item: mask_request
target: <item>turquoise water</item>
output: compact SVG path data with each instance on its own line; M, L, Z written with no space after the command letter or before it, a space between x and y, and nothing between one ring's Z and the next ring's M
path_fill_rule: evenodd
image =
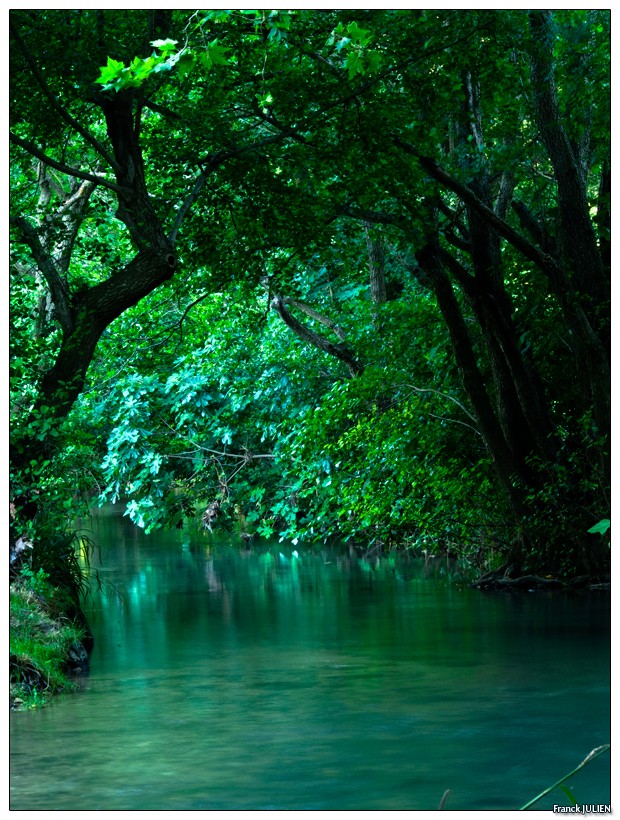
M92 523L102 553L96 565L103 588L94 590L88 609L95 640L91 672L80 693L60 698L42 711L11 714L11 809L28 810L435 810L447 788L446 810L516 809L576 766L592 748L610 741L609 593L573 595L557 592L522 594L482 593L452 581L446 563L392 558L365 560L344 551L274 545L245 548L203 535L179 532L146 536L112 510ZM610 803L610 757L606 754L580 772L569 784L579 803ZM536 805L541 809L568 802L558 791Z

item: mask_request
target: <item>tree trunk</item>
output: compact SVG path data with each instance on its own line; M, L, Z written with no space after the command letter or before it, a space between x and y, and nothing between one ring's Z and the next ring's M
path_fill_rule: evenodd
M551 440L553 429L540 381L534 374L534 364L525 362L519 348L517 333L514 323L512 302L504 284L503 265L500 237L472 202L465 202L468 245L473 276L444 251L442 257L455 276L467 297L478 320L487 349L493 377L498 414L505 437L522 474L527 474L527 460L534 454L553 459L555 452ZM461 118L457 123L456 131L463 150L461 164L465 171L473 175L468 187L475 196L490 212L493 208L493 195L489 173L484 157L484 139L479 86L474 76L469 72L463 81L466 92ZM501 178L495 207L499 214L506 214L512 191L510 180L505 173ZM465 149L471 139L478 149L475 165L467 160L471 153Z
M581 300L590 324L601 336L608 337L608 326L605 314L601 315L600 307L609 304L609 292L590 214L587 192L587 183L583 166L572 146L563 126L554 79L552 13L548 11L530 11L529 15L532 38L531 67L537 123L554 170L557 186L560 221L560 243L562 258Z
M464 387L475 413L484 440L492 459L501 483L509 499L517 522L521 521L524 511L524 506L521 494L515 483L515 478L518 474L518 467L495 412L479 369L471 338L449 279L442 266L437 246L429 244L416 253L417 262L427 275L437 299L438 305L448 329L457 364L460 371Z
M24 426L25 434L11 442L11 458L18 471L40 457L52 453L59 422L66 417L83 388L87 371L101 334L118 316L172 276L176 266L175 254L151 203L145 182L137 129L134 119L131 95L119 94L103 104L109 137L114 151L116 177L119 184L119 206L117 214L125 223L138 250L132 261L100 283L70 294L63 272L46 248L58 248L58 242L51 241L47 231L42 238L35 228L22 218L13 220L24 242L30 246L38 266L50 286L56 313L62 329L62 342L54 364L42 379L29 421ZM74 238L72 223L70 248L63 254L63 269L68 268ZM31 499L21 499L28 507L32 513Z
M384 304L387 300L384 260L384 247L382 235L376 228L366 221L364 225L369 258L369 273L371 302L375 305Z

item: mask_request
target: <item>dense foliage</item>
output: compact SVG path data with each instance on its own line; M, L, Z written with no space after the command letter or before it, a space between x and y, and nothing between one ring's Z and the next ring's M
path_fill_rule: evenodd
M519 570L598 574L606 571L609 506L609 13L605 11L437 11L376 9L316 11L11 11L11 172L12 512L16 532L31 531L39 545L85 502L122 501L136 524L149 528L201 521L204 527L237 526L245 533L294 539L349 538L366 545L453 551L484 565L506 561Z

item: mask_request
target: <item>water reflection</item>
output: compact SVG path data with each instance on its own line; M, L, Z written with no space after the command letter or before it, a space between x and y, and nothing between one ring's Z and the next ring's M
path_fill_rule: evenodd
M452 790L446 809L516 808L575 766L591 748L609 740L609 672L608 597L594 596L484 594L452 582L450 563L358 556L352 552L253 545L251 550L183 532L146 537L115 514L96 521L96 535L102 545L101 590L93 592L90 619L97 640L85 694L66 698L39 714L12 715L11 755L28 754L28 768L12 767L12 809L402 810L436 808L446 787ZM580 774L573 787L581 803L609 802L609 766L604 757Z

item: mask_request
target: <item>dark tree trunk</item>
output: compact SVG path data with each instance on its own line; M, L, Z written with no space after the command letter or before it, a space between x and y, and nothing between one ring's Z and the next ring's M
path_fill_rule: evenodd
M365 222L364 225L369 258L369 270L370 294L373 305L377 305L385 303L387 299L384 258L384 250L383 239L380 231L369 223Z
M440 183L458 195L466 205L470 205L488 222L490 227L503 237L535 264L546 277L551 291L557 298L574 345L576 365L576 380L581 384L582 410L591 408L601 436L609 435L611 415L610 373L608 347L597 334L590 323L579 294L576 290L568 273L558 261L532 244L479 199L471 189L447 172L431 158L423 156L411 145L395 137L394 142L405 151L416 156L424 169ZM608 305L604 304L599 307L602 316L608 315ZM609 479L609 460L605 457L605 470Z
M112 321L157 287L172 277L176 264L175 254L151 203L145 182L137 125L134 119L132 95L119 94L103 103L109 137L113 146L116 176L119 187L119 206L117 214L125 223L138 250L132 261L100 283L70 294L65 280L55 261L47 252L36 231L25 219L14 220L23 241L31 247L39 268L50 286L56 313L62 329L62 341L54 366L43 375L30 420L23 428L36 430L12 441L11 452L13 464L18 470L51 451L58 424L67 415L83 388L87 371L102 333ZM23 500L32 513L31 499Z
M516 521L520 521L524 512L524 506L520 491L516 485L515 479L518 475L518 467L494 409L478 365L476 354L463 316L449 279L442 265L438 248L429 244L416 253L417 262L426 274L437 299L438 305L448 329L457 364L462 378L464 387L476 416L484 441L491 456L501 483L510 501Z
M528 474L527 462L532 455L537 454L546 458L554 458L555 450L551 439L553 428L540 380L536 374L533 362L526 362L522 356L513 317L513 306L505 286L500 236L471 201L465 204L468 252L471 257L472 275L445 251L441 256L463 290L477 318L487 350L494 382L497 411L506 440L521 474ZM474 175L468 186L478 201L492 212L494 199L489 173L484 158L483 127L478 84L472 74L467 74L464 83L466 94L461 118L456 128L460 144L464 149L472 139L478 149L475 166L466 159L471 153L465 150L461 161L464 171ZM495 201L497 215L505 215L511 198L512 186L510 179L503 174Z
M552 13L548 11L529 11L532 38L531 65L534 100L538 127L553 167L557 184L560 232L560 245L562 258L581 300L590 325L602 336L608 335L608 326L605 314L601 315L600 307L609 303L609 291L589 211L587 184L584 168L563 127L554 79Z
M582 382L588 387L599 432L604 437L610 433L610 403L611 391L609 361L610 335L610 289L606 255L606 234L599 249L589 209L586 173L584 166L567 136L561 117L554 74L553 47L553 12L532 10L528 13L532 38L531 68L537 124L554 170L557 185L561 260L572 287L566 313L569 326L575 335L579 348L579 369ZM606 163L603 169L600 187L603 205L610 189L609 169ZM608 477L610 468L608 457L603 456L604 469ZM603 228L606 227L607 212L604 207L601 217Z

